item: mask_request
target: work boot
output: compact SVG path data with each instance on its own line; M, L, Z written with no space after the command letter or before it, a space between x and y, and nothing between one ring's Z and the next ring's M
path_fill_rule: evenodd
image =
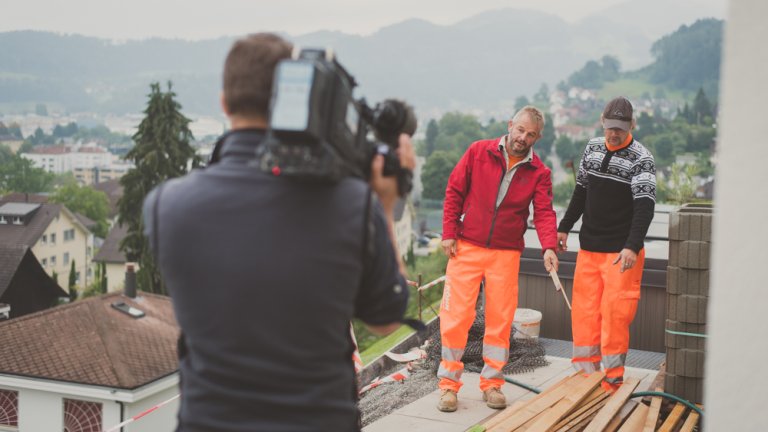
M499 388L495 387L491 387L483 392L483 399L486 403L489 408L496 409L503 409L507 407L506 398Z
M439 411L446 412L453 412L457 410L457 395L455 391L447 389L443 389L441 392L441 396L437 407Z

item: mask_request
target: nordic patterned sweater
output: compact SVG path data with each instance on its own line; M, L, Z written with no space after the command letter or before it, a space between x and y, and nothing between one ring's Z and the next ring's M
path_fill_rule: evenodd
M558 232L569 232L579 217L583 217L579 238L581 249L594 252L618 252L627 247L637 253L643 248L644 239L654 214L656 186L655 167L653 156L642 144L633 139L627 146L611 152L606 146L604 137L598 137L588 142L581 160L573 194L565 215L559 224Z

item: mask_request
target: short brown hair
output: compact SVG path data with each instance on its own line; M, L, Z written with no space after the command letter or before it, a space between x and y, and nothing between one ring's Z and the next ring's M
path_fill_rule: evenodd
M252 115L267 117L275 67L280 60L290 57L293 45L277 35L269 33L256 33L235 41L225 60L223 75L223 86L224 100L229 114Z

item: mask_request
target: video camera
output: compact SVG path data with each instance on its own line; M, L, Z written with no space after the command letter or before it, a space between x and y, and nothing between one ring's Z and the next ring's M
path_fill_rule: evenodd
M258 164L261 169L274 174L303 179L336 181L347 176L355 176L366 179L370 177L371 161L376 154L383 154L385 159L384 175L397 177L399 194L404 197L412 188L412 172L400 166L396 151L400 133L414 134L416 127L416 119L412 108L403 101L391 99L385 100L371 109L363 99L355 100L352 94L356 81L338 62L330 50L305 49L294 52L293 58L280 61L276 68L270 106L270 115L267 142L257 150Z

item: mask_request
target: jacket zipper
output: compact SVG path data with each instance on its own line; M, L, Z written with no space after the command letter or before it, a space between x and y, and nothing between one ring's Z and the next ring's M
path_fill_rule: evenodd
M496 206L496 202L494 202L494 212L487 242L486 247L490 248L492 236L495 226L495 221L497 216L498 210L498 206ZM496 201L498 201L498 197L500 190L501 186L503 183L504 177L506 173L502 163L501 172L502 170L501 176L497 190ZM493 153L491 153L494 157Z

